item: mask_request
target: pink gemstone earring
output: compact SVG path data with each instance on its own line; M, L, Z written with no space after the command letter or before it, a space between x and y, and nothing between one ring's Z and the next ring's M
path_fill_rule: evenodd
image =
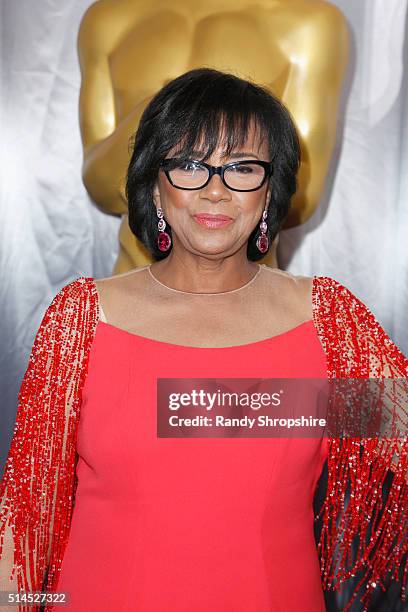
M159 233L157 238L157 242L159 250L165 252L170 248L172 242L169 234L164 231L166 227L166 223L164 219L164 214L162 208L157 208L157 215L159 219L158 226Z
M256 244L258 248L261 253L266 253L269 248L269 240L266 234L267 228L268 230L267 224L265 220L267 216L267 210L263 210L262 221L260 224L261 235L257 238Z

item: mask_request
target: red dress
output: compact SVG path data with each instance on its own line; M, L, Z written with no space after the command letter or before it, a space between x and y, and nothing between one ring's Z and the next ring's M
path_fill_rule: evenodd
M325 608L314 531L313 496L327 453L325 439L265 438L158 438L156 434L156 378L161 377L288 377L327 377L326 359L312 321L308 321L283 334L247 345L219 348L186 347L158 341L133 334L99 321L90 354L89 371L84 387L78 433L77 492L70 533L57 591L67 592L71 602L66 607L74 612L134 611L143 612L272 612L299 610L306 612L323 612Z
M314 276L312 293L314 326L308 322L280 336L245 346L213 349L181 348L142 338L100 323L99 299L94 279L82 276L63 287L46 310L35 338L19 394L15 427L0 488L0 573L4 560L20 590L55 593L57 585L70 591L74 605L82 595L81 610L102 609L89 601L92 586L96 603L126 585L114 602L138 610L131 598L139 597L139 608L178 595L177 606L184 606L200 590L198 604L216 592L219 606L238 589L233 608L245 607L245 595L258 598L264 608L276 597L301 598L300 610L308 609L309 601L323 602L313 559L311 498L325 453L305 440L287 447L271 439L204 439L178 440L154 438L152 379L177 370L222 375L240 371L245 358L245 376L278 376L282 372L324 374L332 381L336 378L392 379L386 390L396 411L399 430L407 432L406 390L408 360L386 333L367 306L345 286L330 277ZM406 601L405 585L408 577L408 439L357 439L327 438L327 489L319 515L323 523L317 549L322 589L341 589L350 577L361 571L361 581L347 596L344 612L348 612L355 601L366 612L374 589L386 588L390 580L401 580L401 600ZM135 441L144 444L143 451L150 451L150 461L140 460L135 469ZM167 510L161 515L152 512L152 492ZM290 565L288 569L277 556L283 543ZM255 367L246 355L264 350ZM157 360L158 351L168 352L169 360ZM290 363L282 355L288 356L291 348L297 359ZM288 517L303 514L302 522L289 521ZM77 432L80 423L80 456L77 451ZM384 419L389 418L389 401L385 402ZM388 490L381 485L393 473ZM116 358L118 362L116 381L112 374ZM124 426L133 414L133 429ZM19 612L34 608L21 603ZM298 492L296 504L289 488ZM127 403L133 392L138 402ZM137 361L137 368L129 359L130 352ZM127 382L117 378L127 371ZM231 367L225 356L235 357ZM137 420L140 412L151 417ZM128 500L137 496L137 507ZM325 355L320 352L315 330ZM306 581L302 563L309 573ZM140 426L147 436L138 435ZM231 450L240 450L238 459ZM310 347L304 340L309 333Z

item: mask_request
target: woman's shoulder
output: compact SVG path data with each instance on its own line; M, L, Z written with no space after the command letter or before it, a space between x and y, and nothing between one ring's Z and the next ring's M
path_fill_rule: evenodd
M314 285L324 288L340 289L350 291L342 282L330 276L315 274L310 275L296 274L289 271L267 265L263 265L263 267L270 275L271 282L276 282L276 278L280 278L282 281L286 281L287 285L300 288L305 287L311 290Z
M263 264L262 265L266 273L266 278L268 278L270 282L276 285L277 283L280 284L295 288L306 288L311 289L313 282L314 277L305 275L295 274L291 272L275 267L270 266Z
M313 278L305 275L300 275L275 267L262 264L262 273L260 277L260 281L255 290L256 295L254 297L266 302L266 307L269 312L280 319L287 319L293 325L306 320L312 319L312 300Z
M315 277L306 275L296 274L286 270L281 269L277 267L273 267L263 264L262 266L264 270L264 277L269 284L274 288L278 287L280 290L291 291L302 294L310 295L313 286L313 282Z
M115 319L112 313L119 313L124 310L124 304L133 303L135 307L143 302L140 298L144 295L146 286L146 273L149 265L132 269L128 271L103 278L93 279L93 283L97 296L102 320Z
M53 295L51 300L48 305L46 311L49 317L58 318L58 314L61 317L72 310L77 310L80 305L86 303L94 285L94 280L92 277L80 276L62 286L58 292Z
M371 310L362 298L360 292L352 290L347 283L331 276L315 274L311 276L293 273L279 268L264 266L266 283L270 289L269 293L274 300L278 295L280 300L286 300L294 304L305 304L310 306L310 314L323 320L326 315L341 317L354 315L355 320L360 320L374 317Z
M146 265L146 266L135 268L125 272L97 279L95 277L93 280L97 288L105 291L110 289L113 291L117 290L117 291L125 289L138 283L138 280L141 280L150 265Z

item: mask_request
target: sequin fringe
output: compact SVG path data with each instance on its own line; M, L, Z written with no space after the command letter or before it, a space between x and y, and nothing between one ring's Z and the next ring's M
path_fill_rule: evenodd
M359 600L366 612L377 584L386 591L384 582L388 579L399 580L399 572L403 570L401 600L406 601L407 562L408 494L408 446L406 437L391 439L328 438L328 480L326 496L316 520L322 519L322 529L318 545L323 589L339 589L342 583L360 570L362 575L343 611L347 612L358 597L362 586L365 591ZM330 277L314 277L313 290L314 320L327 360L328 376L332 378L392 378L389 388L395 405L399 402L398 379L408 379L408 360L387 335L367 306L342 284ZM407 432L407 416L403 405L398 413L401 419L400 431ZM391 469L392 483L386 495L382 486ZM350 495L346 503L346 490Z
M2 555L5 526L10 523L14 545L14 561L10 581L17 575L18 591L55 591L68 537L76 487L76 434L83 382L86 376L89 352L98 319L97 293L90 278L81 277L62 288L48 307L35 337L28 364L19 392L15 427L0 488L1 511L0 538L0 559ZM39 605L21 603L18 611L39 610Z

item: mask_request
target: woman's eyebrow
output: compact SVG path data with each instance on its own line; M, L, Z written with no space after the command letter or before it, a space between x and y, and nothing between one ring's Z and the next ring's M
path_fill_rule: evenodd
M237 159L235 158L246 157L253 157L257 159L259 159L258 157L255 153L251 152L239 151L241 152L232 152L229 156L225 156L227 157ZM191 153L193 157L199 157L203 155L205 153L202 151L192 151L192 153Z

